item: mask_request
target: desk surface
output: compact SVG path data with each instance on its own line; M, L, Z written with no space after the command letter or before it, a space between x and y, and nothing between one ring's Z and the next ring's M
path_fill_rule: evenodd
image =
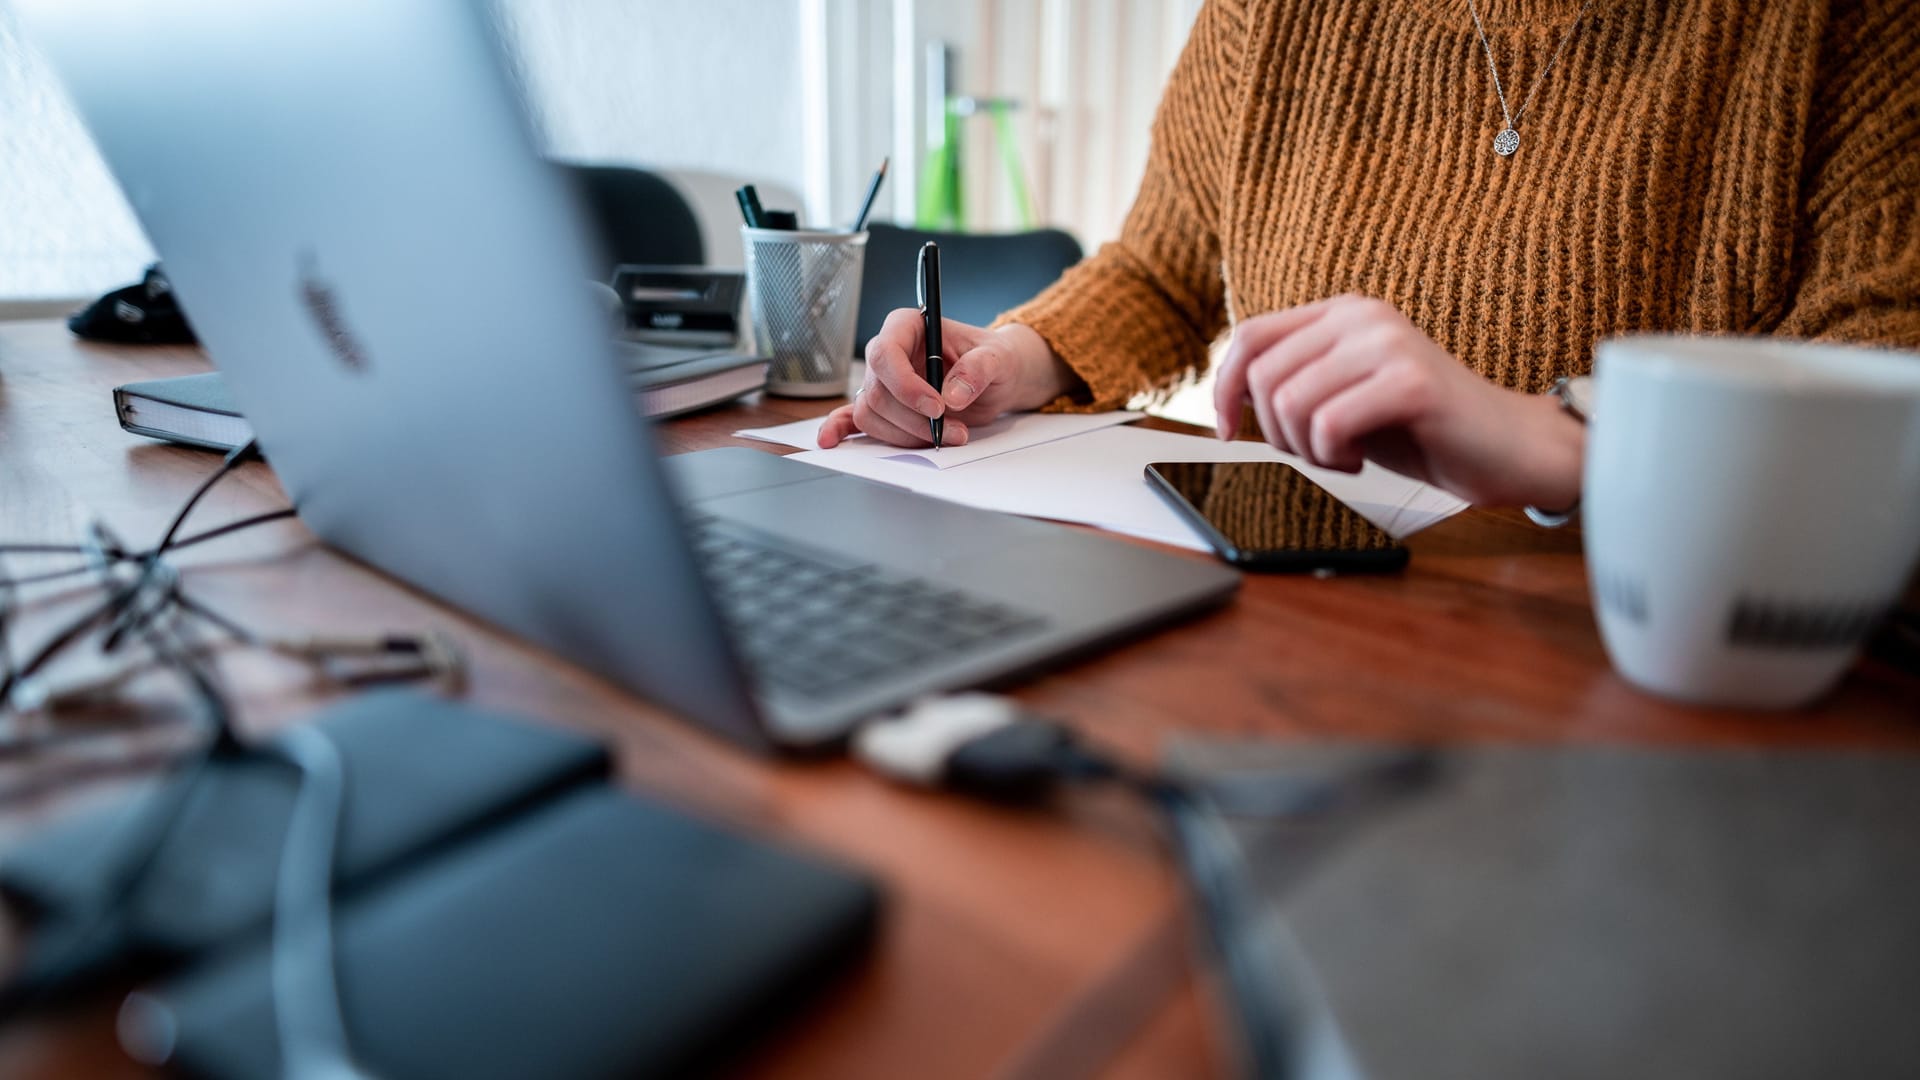
M1125 803L1087 797L1050 816L998 810L892 787L844 761L769 763L714 740L557 658L516 642L325 548L290 520L183 553L196 594L260 628L314 632L442 627L464 643L473 661L472 699L608 736L618 746L625 780L703 813L746 824L867 866L886 883L891 901L874 961L805 1017L750 1055L742 1071L754 1076L1207 1075L1218 1061L1206 1007L1185 960L1186 931L1176 883L1160 862L1152 825ZM1412 539L1413 561L1405 575L1335 579L1253 575L1228 609L1027 682L1016 695L1034 710L1068 719L1124 753L1147 757L1172 736L1642 742L1920 746L1920 680L1865 662L1817 709L1781 715L1693 709L1638 694L1608 669L1591 613L1577 533L1539 531L1515 513L1470 511ZM128 436L113 422L108 391L126 381L207 370L195 349L81 346L56 322L0 323L0 539L66 541L95 513L131 539L152 535L217 458ZM0 837L120 783L109 776L163 736L96 740L89 751L0 763ZM112 1008L105 1004L0 1030L0 1073L12 1077L134 1074L111 1044ZM236 655L224 665L244 721L258 731L297 720L325 702L300 669L270 657ZM730 432L820 414L832 403L758 399L662 425L668 452L753 444ZM256 463L214 490L193 520L206 525L286 505L272 471ZM21 630L44 635L61 609L58 600L39 606Z

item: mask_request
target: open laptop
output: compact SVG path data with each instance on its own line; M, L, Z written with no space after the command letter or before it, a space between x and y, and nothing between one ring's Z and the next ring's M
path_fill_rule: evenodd
M147 0L18 0L31 38L50 55L167 268L184 306L305 522L327 542L357 558L576 661L697 722L752 742L798 748L834 742L859 721L924 694L993 682L1225 601L1239 577L1224 566L1042 523L968 509L740 448L661 460L583 281L596 265L561 177L539 158L483 6L468 0L152 3Z

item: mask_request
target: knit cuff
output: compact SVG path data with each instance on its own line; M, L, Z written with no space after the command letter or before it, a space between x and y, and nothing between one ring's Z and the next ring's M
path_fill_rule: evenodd
M1051 412L1093 412L1124 408L1133 398L1171 383L1179 375L1205 366L1207 346L1157 289L1118 264L1127 256L1111 247L1068 271L1061 280L1033 301L1007 312L994 322L994 328L1016 322L1034 329L1078 377L1082 384L1045 407Z

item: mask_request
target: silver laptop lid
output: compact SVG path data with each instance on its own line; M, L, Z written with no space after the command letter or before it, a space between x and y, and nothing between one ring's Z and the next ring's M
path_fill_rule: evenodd
M742 738L760 738L759 719L692 558L651 442L583 282L595 264L562 180L538 155L483 12L472 0L237 0L160 4L144 0L18 0L31 38L50 55L165 265L187 312L308 526L340 549L578 661L677 711Z

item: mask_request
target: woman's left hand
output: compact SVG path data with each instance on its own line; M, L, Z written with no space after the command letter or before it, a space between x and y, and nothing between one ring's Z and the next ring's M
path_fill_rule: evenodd
M1501 389L1465 367L1386 301L1345 295L1245 320L1237 326L1216 378L1215 401L1221 438L1234 438L1249 400L1268 443L1319 466L1354 473L1367 458L1400 473L1430 482L1478 505L1532 505L1556 510L1578 502L1585 429L1551 398Z

